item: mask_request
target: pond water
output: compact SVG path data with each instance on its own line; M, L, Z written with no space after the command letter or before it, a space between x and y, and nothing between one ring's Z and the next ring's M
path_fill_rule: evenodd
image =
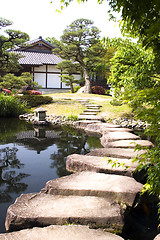
M46 182L49 180L64 176L69 174L66 170L65 165L66 157L71 154L75 153L80 154L84 154L97 147L102 147L98 138L85 135L74 130L68 127L60 128L54 128L53 126L47 127L36 127L31 124L15 119L0 119L0 233L6 232L4 225L7 208L11 205L20 194L25 193L39 192L44 187Z

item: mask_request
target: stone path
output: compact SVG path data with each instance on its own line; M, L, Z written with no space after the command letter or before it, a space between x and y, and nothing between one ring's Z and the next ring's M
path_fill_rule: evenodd
M124 224L123 219L125 210L127 206L132 207L134 201L136 196L141 190L143 185L136 181L132 176L132 172L136 169L137 163L132 163L132 158L144 152L135 152L133 148L136 144L144 146L152 146L152 143L148 141L143 141L136 135L130 132L130 129L124 129L117 125L110 124L99 122L94 120L90 121L88 120L76 122L76 127L90 133L101 135L101 141L104 148L95 149L86 155L72 154L67 157L66 168L70 171L75 173L68 176L48 181L40 193L23 194L8 208L6 220L6 230L18 230L26 228L37 227L30 230L24 230L14 233L0 234L0 240L13 238L18 239L30 239L43 239L51 239L52 233L56 240L77 239L94 239L99 240L104 239L109 240L114 239L123 239L116 235L108 233L102 230L94 230L82 225L87 225L93 227L102 227L109 231L118 232L122 230ZM66 222L68 224L75 224L72 226L65 226ZM129 168L125 167L132 166ZM52 225L49 227L45 226Z
M27 230L21 230L21 231L4 234L0 234L0 240L46 240L44 239L51 240L122 240L122 238L114 234L109 233L99 229L98 230L90 229L86 226L74 225L57 226L51 225L52 226L41 228L35 228Z
M104 118L101 116L97 116L97 113L101 111L99 110L101 107L100 105L90 104L83 104L85 105L87 109L85 110L84 111L84 112L78 115L78 119L81 120L95 120L99 121L104 122Z

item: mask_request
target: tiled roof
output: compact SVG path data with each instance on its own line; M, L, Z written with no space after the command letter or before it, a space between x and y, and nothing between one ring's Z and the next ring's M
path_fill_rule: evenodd
M10 51L13 53L20 54L25 57L22 57L18 60L19 64L24 65L42 65L46 64L51 65L49 64L53 65L56 65L61 62L62 62L62 59L54 54L46 53L33 52L21 51Z

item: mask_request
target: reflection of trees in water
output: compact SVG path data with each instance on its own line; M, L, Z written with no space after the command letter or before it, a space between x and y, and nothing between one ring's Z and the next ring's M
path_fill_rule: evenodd
M52 162L50 167L52 168L56 167L57 171L57 175L60 177L68 174L67 170L66 169L66 158L67 156L75 153L80 154L86 154L87 152L86 148L85 150L85 145L87 141L88 136L84 135L81 135L75 132L73 136L73 129L65 129L65 131L62 131L60 134L60 138L56 143L57 147L57 151L55 153L51 154L50 158L55 161Z
M24 183L22 183L19 181L25 177L29 176L28 174L20 173L17 174L15 170L10 170L13 169L20 169L25 165L21 163L20 162L17 158L16 154L18 150L18 149L14 147L13 148L5 147L7 148L0 149L0 202L8 202L12 200L10 193L19 193L27 188L28 185Z

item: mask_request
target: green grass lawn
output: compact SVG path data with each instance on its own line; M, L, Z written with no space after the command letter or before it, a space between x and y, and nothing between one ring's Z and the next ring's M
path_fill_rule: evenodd
M81 113L87 108L76 100L81 99L88 99L90 103L94 103L102 106L101 110L102 111L98 114L102 116L106 119L111 118L111 119L116 118L123 117L131 114L131 108L126 104L124 104L120 106L114 106L110 104L110 102L112 100L112 96L93 94L81 94L73 93L75 94L69 93L57 93L53 94L48 94L49 97L50 95L53 99L53 103L51 104L41 106L43 107L47 110L47 114L59 115L72 116L79 116L77 115Z

